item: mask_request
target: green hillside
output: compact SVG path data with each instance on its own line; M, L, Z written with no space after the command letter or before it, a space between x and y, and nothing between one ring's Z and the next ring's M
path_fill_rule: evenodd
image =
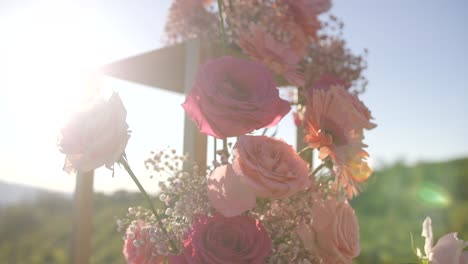
M72 201L61 196L49 194L41 196L35 203L24 205L17 205L0 210L0 263L16 263L20 264L47 263L69 263ZM124 216L128 207L144 203L139 193L117 192L111 196L100 194L94 194L93 234L92 239L92 256L91 263L124 263L121 252L122 246L121 235L116 232L115 217Z
M408 263L416 260L411 250L410 233L412 232L415 238L415 244L422 247L423 242L420 236L422 222L427 215L432 217L435 238L448 232L458 231L461 238L468 240L468 195L466 191L468 184L468 158L440 163L423 163L408 167L402 164L390 166L374 174L362 195L351 202L356 210L361 226L362 253L356 263ZM32 264L37 263L68 263L71 227L71 201L64 197L56 194L43 195L34 203L12 206L0 210L0 263ZM94 199L93 240L93 255L90 263L124 263L121 252L122 242L120 234L116 232L115 217L124 216L128 207L145 203L138 193L118 192L112 195L95 194Z

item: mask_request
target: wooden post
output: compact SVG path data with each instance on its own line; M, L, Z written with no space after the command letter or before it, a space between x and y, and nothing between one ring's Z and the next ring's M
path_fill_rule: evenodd
M207 157L207 136L199 132L198 128L196 126L186 113L184 115L184 153L189 153L192 159L196 162L200 169L200 173L204 173L206 169ZM199 39L193 39L186 42L185 59L185 63L184 90L185 94L188 94L194 83L201 57L201 43Z
M75 264L88 264L91 256L91 236L92 228L93 182L94 171L84 173L78 173L76 177L76 184L74 196L73 207L72 233L71 250L70 263Z

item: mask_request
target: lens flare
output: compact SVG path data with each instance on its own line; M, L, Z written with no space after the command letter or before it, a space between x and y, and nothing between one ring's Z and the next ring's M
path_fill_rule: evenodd
M446 207L450 205L452 201L451 197L450 196L447 192L447 191L440 187L436 185L429 183L425 183L425 184L421 186L418 190L418 195L421 200L432 205L434 205L440 207Z

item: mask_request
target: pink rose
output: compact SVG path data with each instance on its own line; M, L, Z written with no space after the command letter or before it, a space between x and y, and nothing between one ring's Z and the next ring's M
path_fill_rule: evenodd
M125 240L123 248L123 252L125 259L128 264L161 264L165 263L165 256L158 256L157 254L153 254L153 244L150 240L149 232L144 230L146 224L142 221L132 223L133 232L129 226L126 233Z
M100 97L90 108L83 111L75 113L68 122L61 130L59 136L58 145L62 153L66 154L66 162L63 170L70 172L74 170L85 172L90 171L104 165L108 168L112 168L113 164L118 160L124 151L129 138L128 126L126 122L126 111L120 98L117 93L113 93L111 97L106 101Z
M176 257L170 257L171 263L187 263L222 264L253 263L265 263L266 258L271 252L272 246L272 242L268 234L258 220L245 216L239 216L228 218L218 214L212 217L202 216L198 220L192 227L184 242L184 248L183 255Z
M196 81L185 102L182 106L191 118L197 125L201 132L219 138L238 136L261 128L275 125L289 112L290 106L287 101L280 99L274 77L268 69L258 62L226 56L218 59L211 60L201 66L197 74Z
M276 198L281 198L289 196L299 191L307 188L310 184L308 175L309 171L307 163L298 155L292 147L282 140L264 136L241 136L237 142L235 150L235 157L233 163L233 170L241 177L241 181L255 191L256 195L261 197Z
M354 211L347 201L341 202L332 199L321 202L316 202L312 207L312 212L313 219L310 224L303 224L297 231L306 249L312 254L317 254L323 259L324 263L352 263L353 258L357 257L360 253L359 234L359 225Z

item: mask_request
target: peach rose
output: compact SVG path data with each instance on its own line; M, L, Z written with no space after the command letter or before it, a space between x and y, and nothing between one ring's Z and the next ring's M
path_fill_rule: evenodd
M241 136L236 144L235 153L235 157L233 163L233 171L240 176L241 181L255 191L256 196L271 198L282 198L287 197L307 188L310 184L308 175L309 171L307 164L295 151L292 147L282 140L264 136Z
M96 101L91 107L83 111L75 113L64 127L61 129L58 141L58 145L61 152L67 155L64 170L68 172L77 171L86 172L95 169L104 165L108 168L112 168L113 164L118 160L124 151L129 138L128 126L126 122L126 111L120 98L117 93L113 93L111 97L106 101L101 98Z
M207 178L208 197L212 206L225 217L230 217L238 215L256 206L256 197L253 191L240 181L240 177L232 170L232 165L228 164L216 168Z
M353 258L357 257L360 253L359 232L359 227L357 218L352 208L347 201L341 202L331 199L322 202L318 202L313 205L312 210L313 219L311 223L302 225L297 231L306 249L313 254L317 254L323 259L324 263L352 263Z

